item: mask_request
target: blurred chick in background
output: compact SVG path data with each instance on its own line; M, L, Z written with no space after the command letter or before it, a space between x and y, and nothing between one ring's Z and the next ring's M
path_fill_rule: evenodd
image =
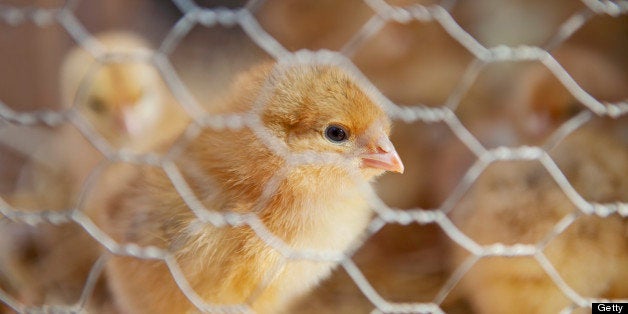
M287 67L278 73L268 64L252 68L235 83L231 93L232 97L218 113L243 113L251 109L265 81L273 87L259 116L265 127L290 153L319 153L335 159L332 163L295 165L290 168L276 190L256 213L267 229L293 248L341 252L360 237L370 219L371 213L359 182L372 179L386 171L403 172L403 165L388 137L390 122L384 112L376 105L340 70L329 66L296 65ZM276 313L330 274L335 263L300 260L288 260L262 240L249 226L219 227L200 222L184 202L163 173L154 169L140 171L128 190L110 200L106 207L94 208L100 225L119 242L162 247L173 253L189 284L206 302L220 305L247 304L258 313ZM179 167L197 196L210 209L222 212L251 213L259 203L266 185L286 164L285 159L269 149L258 135L247 128L238 130L203 130L199 137L190 142L178 161ZM114 257L107 266L107 277L118 305L124 311L132 313L185 313L195 309L175 283L169 270L163 262L124 257Z
M516 122L516 132L529 143L538 144L544 140L564 122L586 108L572 95L548 68L538 62L525 70L517 80L511 98L508 100L513 107L511 118ZM628 78L618 65L612 62L603 55L584 47L573 45L563 45L551 53L558 62L585 91L601 102L616 102L624 100L628 95Z
M480 244L502 243L507 244L523 243L535 244L544 239L563 217L578 210L542 166L537 162L499 162L486 169L451 214L454 223L466 234ZM615 214L605 218L581 214L576 221L549 243L544 253L568 286L584 297L628 298L627 270L628 260L628 220ZM549 153L576 191L588 201L602 203L626 202L628 198L628 181L624 175L628 170L628 141L625 118L612 119L596 117L558 143ZM570 305L570 301L532 257L489 257L481 259L464 277L459 287L478 313L556 313ZM509 105L514 105L512 113L517 117L515 129L519 137L529 143L542 145L555 130L578 112L585 109L546 68L539 64L528 68L520 77ZM566 46L553 54L583 88L599 100L617 101L626 90L627 82L620 72L601 56L581 48ZM456 245L453 249L453 265L458 266L469 254Z
M70 52L64 62L61 72L61 86L63 101L67 104L77 104L80 111L101 135L117 148L124 147L137 152L145 152L155 148L161 141L179 135L187 125L189 119L171 95L156 68L148 63L128 60L110 62L99 65L92 77L86 77L95 61L92 55L78 46ZM103 45L109 55L128 55L149 54L152 50L144 39L134 34L125 32L109 32L98 35L94 40ZM85 83L89 84L85 98L80 97L79 88Z
M503 243L511 245L517 243L535 244L542 240L563 217L578 210L540 164L529 162L494 163L481 175L469 192L451 214L454 222L465 234L481 244ZM582 215L565 231L552 240L543 252L567 284L582 296L589 297L624 298L628 297L628 270L625 266L628 262L628 220L614 214L605 218L592 215ZM480 260L462 279L460 287L478 313L557 313L571 303L532 257L489 257ZM587 125L569 136L550 153L574 188L588 201L603 203L625 202L628 198L628 181L624 175L628 170L628 151L626 143L612 137L608 133ZM469 253L456 245L453 249L454 266L458 266Z
M488 67L476 82L477 86L465 99L457 113L465 127L487 148L491 149L500 146L543 145L558 128L577 114L588 109L573 96L547 67L537 61L524 63ZM585 91L601 102L617 102L628 97L628 78L617 65L604 55L578 45L563 45L551 52L555 59ZM435 151L435 162L432 187L437 199L445 199L477 158L455 137L448 142L442 145L443 149ZM622 132L621 122L605 121L607 130L612 133ZM626 133L610 135L627 138Z
M60 87L64 104L75 107L94 129L116 149L124 148L137 153L153 152L163 143L171 141L183 132L190 119L171 96L158 71L150 64L127 61L99 64L94 72L90 72L96 61L88 52L77 46L68 53L61 69L60 78ZM96 164L103 158L74 126L66 124L51 132L47 129L27 128L19 126L7 126L0 129L0 136L2 143L31 158L32 162L24 167L17 189L26 191L26 195L49 195L53 197L74 196L79 192L86 177ZM110 32L101 34L92 39L103 46L107 54L126 55L151 52L143 38L133 34L124 32ZM49 209L68 209L72 200L54 200L37 206ZM65 188L64 193L51 193L50 188ZM86 83L85 96L81 96L78 89ZM23 141L24 137L29 137L28 141Z
M86 76L95 62L94 58L80 47L76 47L67 54L60 73L60 84L63 101L66 106L74 106L100 134L116 148L126 148L136 152L149 152L182 133L189 119L170 95L157 70L148 64L128 62L118 63L106 63L98 66L92 77ZM21 293L17 298L27 304L55 304L76 302L83 288L89 270L99 255L99 245L78 226L72 223L57 226L45 224L34 227L18 224L10 224L1 228L2 236L11 239L0 247L2 258L0 272L10 274L9 284ZM17 209L27 211L64 210L73 208L88 176L93 169L103 158L73 125L67 124L54 129L16 126L5 126L0 129L0 134L3 144L31 159L22 169L15 191L4 198ZM150 48L142 38L134 34L122 32L112 32L99 35L92 39L103 45L107 53L117 54L148 53ZM81 84L88 84L84 98L76 95Z

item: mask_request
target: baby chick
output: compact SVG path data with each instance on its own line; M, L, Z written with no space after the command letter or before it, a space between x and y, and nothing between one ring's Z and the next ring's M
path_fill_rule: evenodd
M539 162L499 162L488 167L452 213L452 218L462 231L480 244L502 243L511 245L517 243L536 244L543 240L564 216L579 212ZM582 215L564 231L549 243L543 252L567 285L584 297L625 298L628 294L626 265L628 261L627 220L614 214L606 218L590 215ZM623 174L628 170L628 156L625 118L615 119L595 118L574 132L549 151L550 155L579 194L588 201L603 203L625 202L628 197L628 182ZM460 284L461 291L467 295L474 309L480 313L557 313L572 303L532 257L488 257L480 260L464 277ZM586 109L543 65L537 63L523 72L510 99L516 134L526 142L542 145L554 131L575 114ZM584 89L600 100L615 101L621 98L628 82L619 70L599 54L574 46L566 46L553 53L557 60ZM454 247L454 265L459 265L468 254L459 247ZM581 64L588 64L585 71Z
M135 62L106 63L98 67L91 78L86 77L95 60L87 51L77 47L68 53L61 68L60 85L63 102L68 106L74 105L96 130L116 148L125 148L140 153L149 152L182 133L190 120L170 95L157 70L148 64ZM78 193L86 177L102 157L73 125L67 124L52 130L43 128L13 126L9 125L0 129L0 139L2 143L29 157L32 162L23 168L18 188L32 194L64 195L68 198L38 205L48 209L67 208L72 200L72 196ZM121 32L112 32L99 35L92 40L101 44L109 54L130 54L150 51L147 43L141 38L133 34ZM79 87L88 83L85 96L78 95ZM51 188L60 193L49 193Z
M553 73L539 62L526 69L518 80L509 100L514 108L511 113L519 134L529 141L536 142L542 141L564 122L586 108L573 95L556 77ZM564 45L552 53L555 58L576 82L580 86L588 93L600 101L617 102L625 99L628 95L628 78L622 68L601 54L586 48L572 45ZM584 68L582 64L588 65Z
M156 68L148 63L139 61L120 61L108 62L100 65L91 78L85 78L95 61L92 55L79 46L68 53L62 66L60 79L62 99L65 105L77 103L81 112L100 134L115 147L125 147L138 152L145 152L156 145L160 140L180 133L189 120L172 97ZM109 32L98 35L93 39L103 46L108 54L129 55L146 54L150 52L150 46L144 39L134 34L125 32ZM89 84L86 97L78 97L77 92L86 79ZM158 137L153 131L158 127L160 131Z
M64 104L75 107L104 138L117 148L124 147L137 152L148 152L181 133L187 125L188 118L171 97L157 70L148 64L135 62L107 63L100 65L91 78L85 77L96 60L87 52L76 46L65 58L60 75L60 86ZM95 166L104 158L73 125L67 124L54 129L8 125L0 129L0 138L4 144L28 157L30 161L22 168L16 190L2 197L17 209L26 211L53 210L66 210L76 205L77 197L84 187L84 182ZM58 226L41 225L36 228L18 224L0 230L1 235L16 243L26 243L22 246L1 246L1 253L8 262L2 265L19 265L20 269L13 267L0 267L0 273L19 273L18 278L36 278L29 283L26 279L14 284L21 287L18 297L28 304L57 303L70 303L78 300L90 268L100 253L97 243L77 225L71 223ZM149 51L149 45L141 38L130 33L112 32L96 36L93 40L101 44L107 53L126 54ZM76 94L85 79L89 85L83 98Z
M209 208L217 211L244 214L255 212L267 229L293 248L330 251L342 251L359 238L368 223L371 214L360 181L372 179L386 171L403 172L403 164L388 137L390 122L384 112L376 105L339 69L328 66L294 65L279 73L269 64L254 68L242 76L234 85L231 98L220 113L243 113L251 108L265 81L273 87L259 116L266 130L291 153L319 153L336 159L334 163L293 165L279 183L275 192L257 209L268 182L287 165L285 158L271 150L260 137L247 128L236 130L205 129L184 151L177 163L198 198ZM167 249L174 255L187 280L196 293L209 303L222 305L247 304L258 313L276 313L330 274L335 262L288 261L247 226L220 227L201 223L186 205L163 173L152 168L141 170L127 190L102 208L95 208L97 220L119 243L135 243L142 246L153 245ZM122 310L131 313L187 313L195 309L176 285L168 268L162 262L125 257L116 257L107 264L107 277L116 301Z
M479 243L485 245L498 242L511 245L516 243L539 244L551 231L559 221L568 215L579 211L541 165L535 162L501 162L492 165L481 175L467 195L452 213L453 222L467 235ZM544 254L568 286L584 297L625 298L628 294L627 278L628 274L628 239L626 235L628 220L615 214L605 218L580 213L578 218L543 249ZM478 313L557 313L572 303L532 257L487 257L478 261L463 278L459 286ZM625 202L628 198L628 181L624 175L628 169L628 150L625 142L610 136L608 130L596 128L596 124L592 123L574 132L550 152L553 159L579 194L589 201L603 203ZM469 254L457 245L454 249L454 265L459 265Z

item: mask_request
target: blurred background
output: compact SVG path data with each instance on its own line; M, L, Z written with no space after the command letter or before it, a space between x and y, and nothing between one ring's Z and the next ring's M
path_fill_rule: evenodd
M392 139L407 169L404 175L385 175L375 184L379 196L390 208L444 212L454 227L480 245L521 243L537 245L566 284L582 298L628 298L628 228L625 216L615 213L605 218L584 215L551 173L535 161L510 161L484 165L460 134L470 134L485 150L500 147L543 146L571 186L586 202L625 205L628 200L628 124L625 115L614 117L594 113L574 96L539 60L482 62L461 44L437 20L385 19L384 11L443 7L458 25L484 47L532 45L547 50L582 89L602 103L625 103L628 96L628 15L595 12L582 0L481 0L469 1L371 0L267 0L247 4L262 29L289 51L325 49L344 53L382 94L399 107L444 108L453 111L459 124L441 121L395 119ZM247 5L246 1L178 1L153 0L113 1L0 0L0 197L18 211L65 210L77 204L91 170L104 158L84 130L91 130L114 151L127 149L143 153L158 151L160 139L148 139L162 120L174 127L160 133L163 138L179 135L183 132L192 112L181 102L188 93L202 110L211 111L225 96L238 73L273 58L235 22L194 23L172 46L166 45L183 23L182 7L192 4L214 10L235 9ZM399 303L437 303L446 313L504 313L507 306L493 300L524 302L521 313L551 313L580 307L534 257L487 257L470 266L459 281L456 273L475 257L453 240L439 223L388 223L368 238L352 258L372 287L385 301ZM73 304L80 298L90 268L98 256L98 244L72 223L28 225L3 217L0 223L0 297L0 312L12 313L7 297L23 305ZM333 275L292 307L289 313L369 313L378 307L346 271L339 267ZM95 41L111 51L139 53L161 49L167 58L166 65L147 59L114 61L122 70L98 62L89 49ZM57 123L31 123L19 113L46 116L45 112L79 113L79 117ZM99 282L88 303L100 312L113 312L104 282ZM123 86L113 87L106 77L115 71L134 74L145 84L139 87L113 79ZM85 247L85 253L67 264L68 246ZM123 106L136 102L149 104L129 115ZM382 25L366 37L359 36L374 20ZM110 109L108 98L125 99ZM475 176L470 169L480 163L482 172ZM556 301L550 305L538 299L550 296ZM172 89L178 79L186 91ZM94 79L82 80L89 70ZM596 280L605 282L597 287L590 283ZM600 275L599 268L610 270Z

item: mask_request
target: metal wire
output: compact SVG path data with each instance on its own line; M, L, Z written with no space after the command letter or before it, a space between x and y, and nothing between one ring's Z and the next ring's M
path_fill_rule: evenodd
M262 126L257 109L240 115L214 116L204 112L178 76L169 60L170 54L194 26L240 26L252 41L281 64L306 63L333 64L344 68L369 95L378 104L394 119L403 121L444 122L458 139L478 158L440 208L428 211L423 209L399 210L388 207L368 186L363 187L376 214L367 232L371 236L388 223L438 224L453 241L473 254L454 272L433 300L425 303L392 303L381 296L351 259L363 242L353 244L345 253L295 250L270 231L255 214L222 213L206 208L196 196L171 158L151 155L133 155L114 149L74 110L17 112L0 100L0 121L22 125L58 125L68 121L81 131L82 135L111 162L121 161L152 165L163 169L181 197L201 222L221 226L235 226L248 225L261 239L287 259L339 262L367 298L376 308L375 313L442 313L441 304L457 283L472 266L484 256L533 256L564 295L574 304L562 311L568 313L576 307L586 307L596 300L581 296L564 281L542 251L548 243L560 234L581 214L605 217L614 212L627 218L628 211L626 203L602 204L588 202L574 188L547 152L580 127L594 115L616 117L625 115L628 110L627 102L603 103L586 93L548 51L564 42L596 15L619 16L628 12L628 2L581 0L588 9L578 12L564 22L543 47L520 46L516 47L503 46L485 47L458 24L444 5L412 5L403 7L393 6L382 0L363 0L375 13L338 52L324 50L291 52L260 26L254 14L264 1L251 1L245 7L236 9L210 9L200 7L190 0L172 0L183 15L172 28L153 55L141 57L141 61L151 63L158 69L178 102L193 119L187 140L191 140L201 127L238 129L249 128L274 152L288 161L287 168L270 181L257 205L261 207L273 194L289 168L299 164L336 162L328 156L311 152L298 155L290 154L285 146ZM589 109L570 120L557 130L543 147L502 147L487 149L459 120L455 113L456 108L483 68L488 64L538 60L559 80L570 93ZM502 160L538 160L581 213L567 216L557 223L550 234L536 245L511 245L497 244L482 246L467 236L447 217L447 213L453 208L485 169L493 163ZM350 60L351 56L389 21L405 23L412 21L434 21L441 25L448 35L463 46L474 58L460 81L441 108L430 108L421 104L399 106L382 94ZM226 313L251 311L246 304L227 306L208 304L192 288L171 253L155 247L118 244L81 211L83 201L81 196L75 207L62 211L22 212L0 198L0 214L8 219L34 225L45 223L76 223L111 254L163 261L168 267L176 283L188 299L201 311ZM107 62L107 56L74 14L78 1L69 1L59 8L16 7L0 4L0 22L14 26L29 22L44 27L55 23L61 25L78 45L82 46L101 62ZM80 300L76 304L53 309L64 312L82 311L107 258L104 254L93 267ZM28 308L0 289L0 301L18 312L48 312L50 307ZM263 92L257 101L263 107L266 96ZM85 92L90 80L86 78L80 89ZM81 195L92 189L89 179ZM103 165L93 170L92 176L97 177Z

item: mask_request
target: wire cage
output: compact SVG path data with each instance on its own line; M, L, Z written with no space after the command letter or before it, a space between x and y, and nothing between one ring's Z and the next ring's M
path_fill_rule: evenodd
M116 290L124 282L112 283L109 272L113 259L159 262L194 311L213 313L255 312L257 301L288 265L306 262L334 264L331 274L285 302L283 313L587 313L598 302L628 302L628 102L628 1L372 0L163 1L9 0L0 3L0 313L46 313L69 312L117 313L128 311ZM322 153L287 153L261 123L259 110L233 114L218 113L231 96L231 87L243 73L263 62L278 68L299 64L329 66L341 69L393 122L391 140L405 165L405 174L384 174L373 183L360 186L368 201L370 219L358 238L340 251L296 248L272 231L255 212L217 211L205 205L177 158L203 129L250 131L288 165L267 181L254 208L266 206L290 171L299 165L336 162ZM144 167L156 168L197 220L188 228L246 228L283 260L238 303L216 303L197 288L170 248L119 239L93 209L122 195L135 173ZM262 104L267 100L262 91L253 102ZM143 290L155 289L156 283L145 281ZM352 222L338 219L337 231Z

